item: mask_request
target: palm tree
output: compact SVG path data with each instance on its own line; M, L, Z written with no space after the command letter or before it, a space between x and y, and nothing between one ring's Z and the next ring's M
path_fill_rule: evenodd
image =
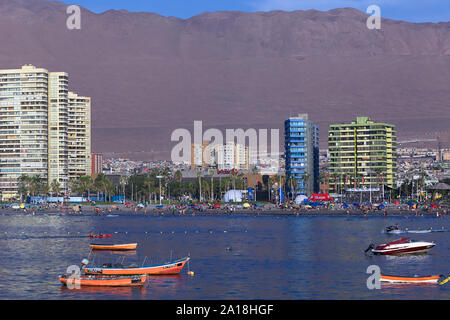
M50 189L51 193L55 194L57 198L60 195L61 189L60 183L55 179L51 182L50 187Z
M296 178L292 176L290 179L291 188L291 192L293 199L294 200L295 200L297 193L298 182Z
M19 190L18 191L21 196L21 201L25 200L24 199L24 197L28 196L30 193L30 189L31 177L25 174L22 174L18 179L19 184L18 186Z
M104 199L106 202L106 198L109 191L113 189L111 187L112 185L108 178L102 173L100 173L95 180L94 183L97 189L97 191L103 191L104 193Z
M308 173L304 173L302 177L304 182L304 188L306 197L307 196L309 196L309 181L310 175Z
M149 202L151 202L151 197L156 190L156 183L154 179L155 178L150 177L146 177L144 184L144 185L147 189L147 191Z
M205 199L207 199L210 192L210 188L209 184L206 180L202 180L203 189L204 191L204 195Z
M186 186L186 191L187 191L189 195L189 199L192 199L192 196L195 190L195 186L193 182L188 182Z
M39 174L31 177L29 188L30 188L31 195L34 196L38 194L40 190L42 183L42 179Z
M182 182L182 174L180 170L178 170L174 173L174 177L175 181L176 181L180 183Z
M257 180L257 177L259 173L259 172L256 166L252 168L252 175L253 175L255 180L254 183L254 201L258 201L256 199Z
M214 170L212 169L208 171L210 172L209 173L211 177L211 201L214 201L214 195L213 186L213 182Z
M122 188L122 193L125 201L125 186L127 185L128 179L126 176L121 176L119 180L119 183Z
M78 187L81 194L87 193L88 199L90 198L90 191L94 188L92 179L90 176L87 175L81 176L78 181Z
M202 185L201 181L202 173L201 171L197 171L197 175L199 183L199 200L201 203L202 199Z
M268 192L268 196L270 202L271 200L271 193L273 186L274 182L276 178L275 176L270 176L268 180L268 188L267 186Z
M41 186L40 190L40 194L44 197L46 198L48 195L50 191L50 187L47 183L43 183Z

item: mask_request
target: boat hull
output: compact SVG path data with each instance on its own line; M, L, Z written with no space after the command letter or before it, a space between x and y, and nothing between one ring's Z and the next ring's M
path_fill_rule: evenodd
M83 286L91 286L114 287L121 287L138 286L142 286L146 282L147 278L146 276L134 277L121 277L99 276L88 275L86 276L74 276L72 279L68 276L61 276L59 281L63 284L67 286L74 286L78 285Z
M150 275L172 275L179 274L183 268L190 258L185 258L169 263L160 265L137 267L139 268L107 268L99 267L100 268L93 267L89 267L83 269L86 274L103 275L141 275L145 274Z
M380 280L380 281L384 282L395 283L438 283L441 276L435 275L437 276L416 277L405 277L391 276L381 275Z
M135 250L137 246L137 243L133 243L135 244L116 244L110 245L92 244L91 243L90 248L94 250L101 250L120 251L131 250Z

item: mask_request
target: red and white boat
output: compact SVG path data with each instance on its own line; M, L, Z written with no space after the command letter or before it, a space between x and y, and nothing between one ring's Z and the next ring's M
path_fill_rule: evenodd
M431 242L419 241L413 241L407 238L403 238L384 244L379 245L374 248L374 246L369 247L372 253L378 255L390 255L405 254L420 253L424 253L435 246L435 243Z

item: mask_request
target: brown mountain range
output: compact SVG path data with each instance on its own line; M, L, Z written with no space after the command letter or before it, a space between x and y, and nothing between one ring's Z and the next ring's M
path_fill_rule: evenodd
M149 13L136 13L112 10L99 14L82 9L80 30L66 29L67 4L42 0L0 0L0 69L32 64L54 71L67 71L70 76L70 90L93 98L93 151L120 154L134 158L167 159L174 144L170 140L171 132L177 128L192 129L194 120L202 120L204 128L280 128L282 136L283 121L293 114L306 113L321 127L321 147L326 148L328 124L351 121L358 115L397 125L399 140L420 137L429 139L439 136L444 143L450 141L450 23L411 23L382 19L381 30L369 30L366 26L367 15L350 7L322 12L313 10L288 12L279 11L250 13L238 12L218 12L201 14L186 20Z

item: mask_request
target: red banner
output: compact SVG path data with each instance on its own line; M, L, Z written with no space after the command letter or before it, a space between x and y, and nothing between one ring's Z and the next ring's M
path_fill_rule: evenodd
M312 201L334 201L332 197L328 194L319 194L313 193L309 199L307 200Z

